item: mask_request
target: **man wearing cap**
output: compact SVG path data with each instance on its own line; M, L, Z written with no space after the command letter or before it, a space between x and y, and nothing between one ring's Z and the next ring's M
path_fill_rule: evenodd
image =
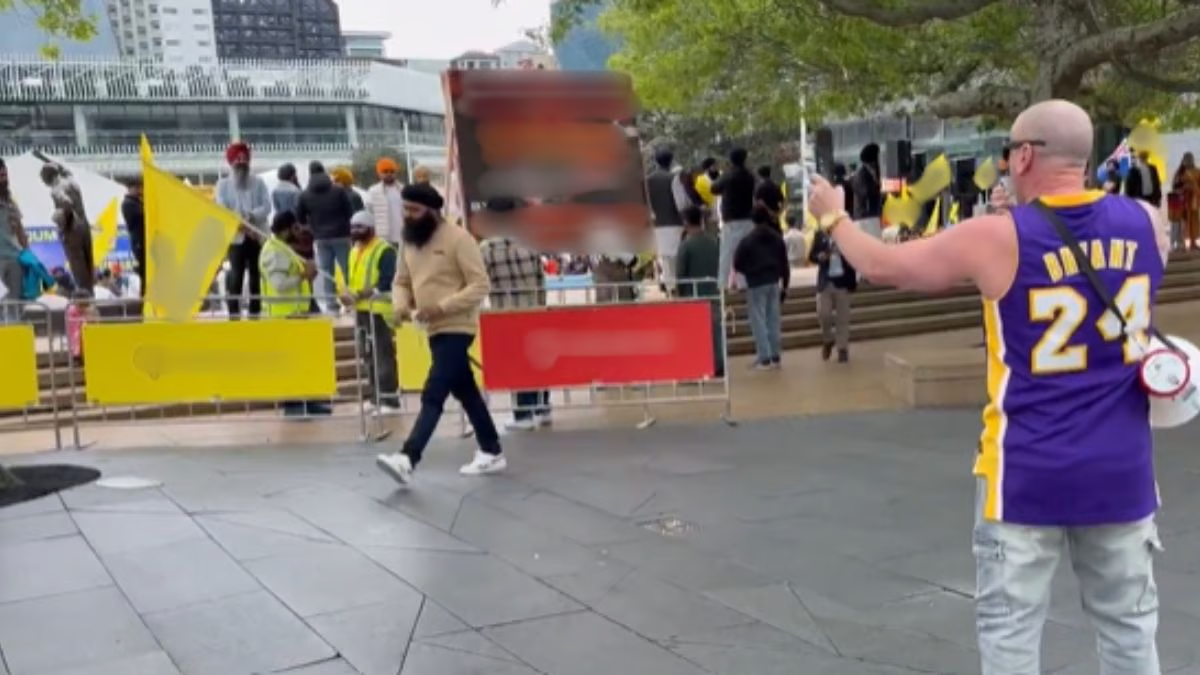
M381 239L394 244L398 244L403 224L401 186L397 180L397 163L390 157L381 157L376 164L376 170L380 181L370 187L365 205L373 220L375 235Z
M421 410L400 452L377 456L377 466L401 484L408 482L440 420L447 397L454 396L459 402L474 430L479 449L473 460L459 469L462 475L481 475L499 472L506 468L497 431L485 401L476 383L469 352L477 334L479 309L491 289L481 252L473 237L466 229L446 223L440 214L445 201L431 185L413 184L402 189L404 220L403 243L393 287L393 305L397 322L411 320L428 332L432 362L421 398Z
M260 296L262 291L259 260L262 248L257 231L266 230L272 209L270 191L262 178L250 172L251 151L247 144L239 141L228 145L225 157L231 169L230 175L219 180L215 190L217 204L240 215L243 224L233 239L228 251L229 270L226 275L226 298L229 316L233 320L241 319L241 300L245 282L248 275L250 300L248 311L252 318L261 314Z
M397 255L395 248L376 236L372 216L365 211L360 211L351 218L351 239L354 245L350 258L349 284L340 299L345 307L354 309L360 348L367 357L368 380L374 395L374 402L368 405L379 414L397 414L400 408L392 303L390 296L392 284L395 276Z

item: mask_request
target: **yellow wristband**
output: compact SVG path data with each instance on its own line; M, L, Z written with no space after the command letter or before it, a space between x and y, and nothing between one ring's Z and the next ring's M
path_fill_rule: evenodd
M825 232L830 233L845 219L849 217L845 211L838 211L838 212L827 214L822 217L819 222L820 228Z

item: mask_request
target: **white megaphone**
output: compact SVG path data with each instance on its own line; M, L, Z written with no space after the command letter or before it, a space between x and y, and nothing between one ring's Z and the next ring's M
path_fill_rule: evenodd
M1151 337L1145 346L1140 371L1141 384L1148 394L1150 401L1150 420L1152 428L1170 428L1182 426L1200 414L1200 348L1186 339L1174 335L1166 336L1170 346L1158 337Z

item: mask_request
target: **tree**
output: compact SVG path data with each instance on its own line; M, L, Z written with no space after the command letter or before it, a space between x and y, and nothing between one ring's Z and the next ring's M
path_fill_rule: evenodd
M714 119L731 131L775 129L796 123L799 95L806 95L810 118L896 111L927 111L944 118L981 116L1006 121L1032 102L1058 97L1079 101L1102 120L1130 122L1150 114L1175 127L1200 119L1192 93L1200 91L1200 3L1196 0L564 0L551 36L560 38L589 3L611 2L600 25L620 38L622 46L611 66L631 73L644 106L679 115Z
M97 35L97 22L101 18L83 13L81 0L0 0L0 12L16 11L29 12L36 18L38 26L53 39L63 39L80 42L86 42ZM54 58L59 54L58 46L52 43L43 46L42 50L47 57Z
M377 161L384 158L391 158L397 165L397 180L403 183L408 183L407 168L407 157L403 150L398 148L381 146L364 146L354 151L349 169L354 176L356 185L365 188L379 181L376 169Z

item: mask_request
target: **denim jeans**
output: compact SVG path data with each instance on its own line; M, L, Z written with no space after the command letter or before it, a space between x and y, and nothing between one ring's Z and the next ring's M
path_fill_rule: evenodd
M474 335L462 333L442 333L429 336L432 363L421 396L421 409L403 446L403 452L408 455L414 467L418 464L442 416L446 399L452 395L459 401L474 431L480 450L489 454L499 454L501 450L498 433L484 399L477 385L469 357L469 348L475 339Z
M747 300L750 325L755 344L757 363L766 364L779 359L781 354L781 308L780 289L777 284L766 284L748 289Z
M336 271L335 262L341 271L341 279L344 284L348 284L349 263L351 243L347 237L340 239L319 240L315 242L316 264L322 275L320 282L320 300L326 312L333 312L338 308L338 302L336 296L337 290L333 281Z
M531 419L535 416L544 416L550 414L550 391L523 391L514 393L515 407L513 411L514 420L522 421Z
M1162 675L1155 642L1159 603L1153 572L1153 554L1161 549L1153 517L1132 523L1084 527L1036 527L987 521L982 518L986 487L979 480L973 546L977 569L976 620L983 675L1040 675L1040 641L1051 598L1051 583L1060 560L1067 557L1079 582L1082 604L1096 630L1101 675Z

